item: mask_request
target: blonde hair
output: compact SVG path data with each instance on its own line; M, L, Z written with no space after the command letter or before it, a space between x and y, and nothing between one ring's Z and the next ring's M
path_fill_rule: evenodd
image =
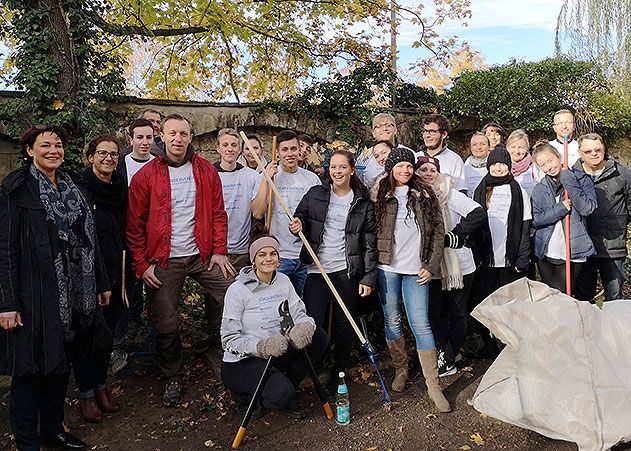
M524 129L517 129L510 134L506 141L506 147L507 147L514 142L521 140L525 140L526 144L528 148L530 147L529 140L528 136Z
M218 131L217 140L218 141L224 136L232 136L236 138L241 146L241 140L240 136L235 129L231 128L224 128Z
M392 124L396 126L396 122L394 116L388 113L379 113L373 117L372 122L372 128L373 128L379 124L380 122L387 121L391 122Z

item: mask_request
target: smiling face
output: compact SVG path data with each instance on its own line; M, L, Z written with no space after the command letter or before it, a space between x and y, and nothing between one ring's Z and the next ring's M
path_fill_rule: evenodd
M33 163L39 170L50 178L52 178L57 168L62 164L64 156L64 150L62 141L54 132L43 132L38 135L35 140L32 147L27 147L27 152L29 156L33 157Z
M548 151L542 151L536 155L535 159L536 163L545 174L553 177L557 177L560 173L562 168L562 164L560 158L552 152Z
M491 176L497 177L501 177L506 176L509 172L509 166L504 163L499 162L492 164L489 168L489 172Z
M232 135L226 134L218 138L218 152L220 155L222 162L225 162L229 164L234 164L240 153L239 144L239 139Z
M279 265L279 256L277 251L273 247L269 246L261 249L256 253L253 264L257 274L264 274L268 275L273 273L277 269Z
M373 125L372 134L373 138L377 141L383 140L388 141L394 143L394 139L397 132L397 128L395 124L390 119L384 118Z
M511 142L507 146L508 151L511 156L511 160L515 163L519 162L519 161L523 160L528 153L528 144L525 139L518 139L520 140L515 140Z
M488 137L480 135L475 135L471 137L470 146L470 150L473 157L479 160L486 158L490 151L490 145Z
M405 161L397 163L392 170L392 175L394 179L395 183L397 187L406 185L411 179L414 173L414 168L412 164Z
M278 153L282 167L285 172L295 172L298 166L298 160L300 149L299 140L296 138L290 140L282 142L278 144Z
M312 152L312 148L310 144L304 141L299 141L299 145L300 147L298 160L299 164L302 164L308 157L311 153Z
M252 155L247 145L243 149L243 155L249 167L254 168L258 167L256 160ZM252 149L256 152L259 157L261 156L262 150L260 145L257 139L250 138L248 141Z
M345 190L350 189L350 185L351 175L354 174L354 169L346 157L340 154L335 154L330 158L329 173L333 186Z
M116 143L109 141L101 141L96 147L95 154L89 157L88 162L92 163L93 171L98 178L102 180L109 181L111 178L112 174L116 169L119 157L119 149Z
M423 126L423 138L424 144L428 151L433 151L437 150L442 149L444 140L445 140L448 134L447 131L442 131L437 123L432 122Z
M373 153L376 161L380 166L384 167L387 159L392 149L387 145L382 143L374 146L373 149Z
M186 154L186 151L192 139L191 127L188 121L179 119L169 119L163 126L163 130L161 134L162 140L165 144L167 156L175 162L179 162L183 160Z
M575 125L574 116L570 113L562 113L554 116L553 124L553 128L559 141L563 141L565 136L569 136L567 137L572 140L572 136L575 130Z
M586 166L592 170L598 170L604 168L605 149L601 142L597 140L587 139L583 139L580 144L579 151L580 156Z
M440 175L434 164L428 163L424 163L419 169L420 175L423 180L429 184L433 185Z
M501 143L502 139L501 131L496 127L490 126L484 132L487 137L489 140L491 149L495 148L497 144Z

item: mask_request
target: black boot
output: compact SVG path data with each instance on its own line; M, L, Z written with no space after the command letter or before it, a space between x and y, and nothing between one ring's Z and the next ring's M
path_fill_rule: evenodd
M72 449L77 450L86 448L87 444L81 440L66 432L63 431L53 436L42 436L42 442L43 446L61 449Z

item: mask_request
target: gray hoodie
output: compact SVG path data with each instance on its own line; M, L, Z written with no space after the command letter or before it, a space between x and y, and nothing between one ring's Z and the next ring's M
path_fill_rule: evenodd
M223 362L236 362L244 358L258 355L256 347L259 341L281 333L280 324L279 306L285 299L289 301L290 313L295 324L303 322L309 322L315 327L315 322L311 317L307 316L304 304L295 291L288 277L280 272L276 272L269 285L260 281L251 265L241 270L235 281L226 291L221 328L221 340L224 351Z

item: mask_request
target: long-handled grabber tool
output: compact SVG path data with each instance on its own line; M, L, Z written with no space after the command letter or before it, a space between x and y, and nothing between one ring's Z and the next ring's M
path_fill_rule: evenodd
M318 378L316 372L306 348L303 351L314 386L321 402L324 411L328 419L330 420L334 418L332 410ZM279 305L279 314L281 317L281 333L286 336L295 325L290 313L288 300L286 300Z
M338 304L355 332L368 356L375 368L379 383L382 389L383 400L387 405L391 405L391 399L378 367L374 350L372 346L364 336L358 327L356 323L322 265L315 252L301 230L298 234L303 243L305 248L309 253L314 263L322 275ZM278 190L270 176L264 170L263 175L274 193L280 205L288 217L290 221L293 219L292 214L287 205L284 199ZM240 132L240 135L246 145L252 153L258 164L260 165L260 159L256 153L252 149L244 132Z
M568 213L565 217L565 251L566 269L565 273L566 279L566 293L569 297L572 295L571 282L571 260L570 235L571 213ZM564 152L563 169L568 169L569 165L568 158L568 142L569 136L564 136ZM564 190L564 199L569 200L569 194L567 190Z

